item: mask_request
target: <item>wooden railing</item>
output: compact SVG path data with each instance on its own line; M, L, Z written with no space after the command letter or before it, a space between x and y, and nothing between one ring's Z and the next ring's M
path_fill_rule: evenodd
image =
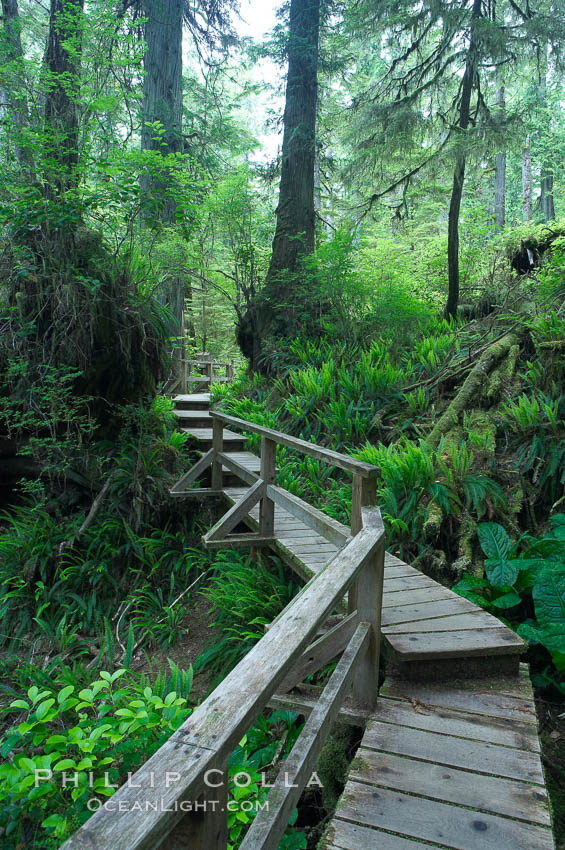
M220 361L215 359L211 354L205 353L195 355L193 359L187 359L183 360L185 371L185 388L187 389L192 385L198 385L198 389L209 388L213 382L224 382L229 383L233 381L235 376L236 362L233 358L231 361ZM219 374L223 371L224 374Z
M349 711L366 718L377 701L385 539L380 510L367 504L378 470L372 466L261 426L214 413L214 445L184 480L185 485L197 479L208 465L212 464L212 491L222 491L222 466L231 467L223 450L223 428L225 424L262 435L261 474L250 481L249 491L204 538L208 545L234 543L229 533L257 500L261 501L259 534L246 536L248 546L274 540L274 504L280 504L339 547L337 554L307 583L248 654L173 735L63 847L67 850L155 850L165 846L171 850L224 850L227 846L227 762L230 754L268 704L341 654L339 662L319 697L297 741L268 794L265 806L258 812L241 846L242 850L276 850L293 811L316 766L319 753L350 691L353 699ZM353 473L354 483L355 524L349 529L274 484L276 444L285 445ZM344 595L349 592L349 615L322 631L329 616L340 608Z
M321 644L331 645L332 658L344 649L340 660L267 797L268 808L260 810L242 844L242 850L276 850L293 811L311 775L324 742L351 686L355 705L360 711L373 709L377 698L384 553L384 532L379 509L362 508L362 529L304 588L251 651L173 735L109 801L63 847L67 850L151 850L165 846L170 850L225 850L227 843L227 758L285 680L292 678L293 669L310 670L313 654L321 655ZM362 587L357 610L347 618L347 628L337 626L312 644L319 629L355 581Z
M376 503L376 483L380 470L375 466L284 433L212 410L213 428L213 446L171 490L171 495L183 497L221 496L223 492L223 467L227 468L251 487L248 491L205 535L204 542L208 548L258 547L274 545L274 516L275 504L285 509L336 546L342 546L361 529L362 507ZM282 445L352 474L352 505L350 529L275 484L276 445ZM224 452L223 433L225 425L261 436L261 464L259 477ZM260 517L258 533L235 534L231 533L258 502ZM190 488L210 465L212 469L211 488ZM355 610L357 588L352 586L349 596L349 611Z

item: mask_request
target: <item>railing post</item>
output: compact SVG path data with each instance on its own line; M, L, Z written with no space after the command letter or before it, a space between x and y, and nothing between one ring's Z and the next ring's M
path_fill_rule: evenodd
M362 516L362 508L366 506L372 506L376 504L376 479L364 477L355 472L353 476L352 491L351 532L352 536L356 536L361 530L363 525ZM358 581L350 587L348 598L348 608L350 614L357 610L358 592Z
M231 362L226 365L226 377L228 378L228 382L229 382L233 381L235 372L234 361L232 360Z
M189 382L191 371L191 365L186 357L187 356L185 352L184 369L184 387L183 392L188 393Z
M221 491L223 488L223 472L222 463L218 458L218 454L223 452L223 436L224 426L222 421L213 417L213 422L212 447L214 451L214 458L212 463L211 486L213 491Z
M266 437L262 437L261 442L261 471L260 476L266 486L274 484L275 480L276 458L276 443L272 440ZM265 495L261 501L260 506L260 535L263 537L272 537L274 534L274 515L275 507L274 502Z
M365 656L360 660L353 684L353 700L357 707L367 710L374 710L378 696L380 647L381 639L381 621L385 548L385 540L383 535L379 546L359 577L357 607L359 622L366 622L371 626L369 645Z
M209 387L210 390L214 377L214 363L211 359L206 365L206 375L208 379Z
M228 798L228 765L226 761L222 769L209 771L210 781L214 784L196 801L189 801L192 807L192 811L187 812L171 833L163 845L169 850L225 850L228 843L227 812Z

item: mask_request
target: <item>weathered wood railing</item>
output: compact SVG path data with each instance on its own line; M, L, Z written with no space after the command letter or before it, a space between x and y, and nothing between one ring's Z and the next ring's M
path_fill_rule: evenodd
M222 382L229 383L234 380L236 367L236 361L232 359L231 361L222 361L216 360L210 353L202 353L194 355L194 358L183 360L185 371L185 387L195 384L199 385L200 390L204 387L209 388L213 382ZM224 375L219 374L220 370L224 372Z
M204 542L208 548L249 547L271 546L274 542L274 516L275 504L283 508L336 546L342 546L361 529L361 513L364 506L376 504L376 485L379 469L372 465L284 433L212 410L213 428L213 446L170 491L175 496L223 495L223 467L242 478L251 488L205 535ZM351 530L282 488L275 485L276 445L286 446L300 453L344 470L353 476L352 493ZM261 465L259 477L224 452L223 433L225 425L261 436ZM259 533L234 534L230 532L248 516L249 512L258 502L260 506ZM211 489L187 489L202 476L203 472L211 466ZM356 609L356 586L349 593L349 611Z
M222 465L226 465L222 436L224 423L262 434L261 477L254 476L249 492L206 537L213 545L218 528L223 535L237 524L256 495L263 503L260 513L261 527L257 537L265 541L273 538L274 503L281 504L340 547L336 555L310 580L249 653L172 736L63 847L67 850L156 850L164 845L171 850L225 850L227 843L227 759L240 740L279 691L284 693L333 658L342 656L315 705L299 737L242 844L242 850L275 850L313 770L324 742L350 690L356 716L366 716L375 706L378 690L380 634L385 548L384 530L379 509L368 506L377 470L369 465L278 432L220 414L214 414L214 447L202 460L196 478L211 462L213 469L213 488L221 491ZM351 537L348 529L275 485L275 444L285 445L354 473L354 520ZM320 636L321 628L349 590L350 614Z
M377 698L381 609L384 562L384 532L379 509L362 508L362 528L304 588L251 651L172 736L63 847L68 850L153 850L165 846L171 850L225 850L227 843L227 758L282 684L298 669L303 673L312 655L311 642L354 581L362 587L356 612L348 617L348 629L341 628L341 648L331 631L312 645L319 647L320 641L331 641L333 657L343 648L343 654L274 784L243 843L242 850L276 850L291 815L315 767L317 757L351 687L358 711L373 709Z

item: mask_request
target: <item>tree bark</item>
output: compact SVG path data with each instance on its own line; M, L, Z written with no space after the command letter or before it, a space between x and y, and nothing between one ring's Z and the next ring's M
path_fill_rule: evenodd
M321 183L320 156L320 146L316 144L315 149L314 172L314 211L316 216L321 216L322 210Z
M532 221L532 169L530 145L530 137L527 135L522 158L522 177L523 199L522 210L523 208L523 220L527 222Z
M267 284L280 280L281 272L293 274L297 270L299 257L314 250L315 219L314 200L314 181L319 33L320 0L291 0L289 41L288 50L289 61L284 118L284 129L282 153L282 167L276 228L270 265L267 277Z
M450 204L448 224L448 296L445 312L447 318L456 317L459 298L459 221L466 166L466 155L462 133L459 140L453 179L453 185ZM473 0L470 25L471 29L469 46L461 90L461 97L459 115L459 130L464 131L468 128L470 121L470 104L475 78L478 40L475 23L481 16L482 0Z
M33 158L28 144L25 139L25 130L29 124L29 111L27 98L24 85L24 59L21 38L21 25L17 0L2 0L2 12L4 25L3 54L4 61L2 86L6 94L15 131L15 150L16 158L20 166L28 175L33 168Z
M159 152L163 156L181 153L183 148L182 129L182 40L183 0L144 0L146 50L144 55L143 118L141 144L143 150ZM166 226L174 225L176 218L176 204L171 192L171 176L166 164L161 170L153 168L143 179L141 188L147 219L156 219ZM173 349L172 377L176 383L184 381L185 334L184 319L184 279L178 275L172 275L161 291L161 299L169 308L174 318L173 336L177 339Z
M542 216L545 223L555 219L554 193L554 184L552 164L546 153L543 159L541 170L540 199L540 205ZM542 108L542 117L545 113L546 103L547 75L547 47L543 59L543 67L540 71L539 92L540 100Z
M238 340L243 353L256 369L264 337L291 337L298 331L303 317L297 293L302 257L314 251L315 233L314 177L316 146L317 83L321 0L291 0L288 51L288 70L284 119L281 178L271 259L261 299L250 308L238 327Z
M80 70L82 47L82 21L84 0L51 0L49 30L45 61L44 83L45 87L45 118L46 132L44 168L48 196L54 197L78 185L79 139L79 124L78 105L80 85Z
M144 11L146 18L145 33L146 49L144 57L144 73L141 146L142 150L157 151L164 156L182 152L182 0L144 0ZM175 202L170 196L170 188L167 172L147 175L143 189L146 202L154 202L157 216L162 222L171 223L175 221ZM155 128L155 122L159 122L160 128Z
M506 191L506 151L502 150L497 153L495 159L495 197L494 226L496 231L500 231L504 229L505 223L505 215L506 209L505 205ZM504 84L497 89L496 98L497 111L499 119L502 122L504 118L505 106L505 93Z
M551 167L546 163L542 169L541 176L541 194L540 203L544 222L549 222L555 219L554 190L554 182L553 173Z

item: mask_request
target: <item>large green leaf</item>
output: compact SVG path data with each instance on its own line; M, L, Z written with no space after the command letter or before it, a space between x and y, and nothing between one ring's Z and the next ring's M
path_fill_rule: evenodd
M533 543L523 554L523 558L544 558L559 562L565 560L565 540L558 539L558 536L553 537L546 535Z
M520 570L528 570L537 572L545 568L553 568L556 566L556 562L549 559L539 558L519 558L517 559L511 559L508 563L516 567Z
M486 574L491 584L498 588L507 586L511 587L516 581L519 571L515 561L505 561L504 559L490 558L485 561L485 568Z
M497 598L493 600L493 605L498 608L505 609L514 607L520 603L521 599L518 593L513 590L513 591L508 592Z
M556 657L565 658L565 565L557 565L540 570L536 576L536 581L532 592L539 629L536 629L538 640Z
M544 631L551 626L552 640L560 633L564 636L559 651L565 651L565 565L543 569L537 575L532 594L534 601L537 620Z
M511 544L507 533L503 527L496 523L482 523L478 525L478 537L483 551L487 558L505 560L510 552Z

